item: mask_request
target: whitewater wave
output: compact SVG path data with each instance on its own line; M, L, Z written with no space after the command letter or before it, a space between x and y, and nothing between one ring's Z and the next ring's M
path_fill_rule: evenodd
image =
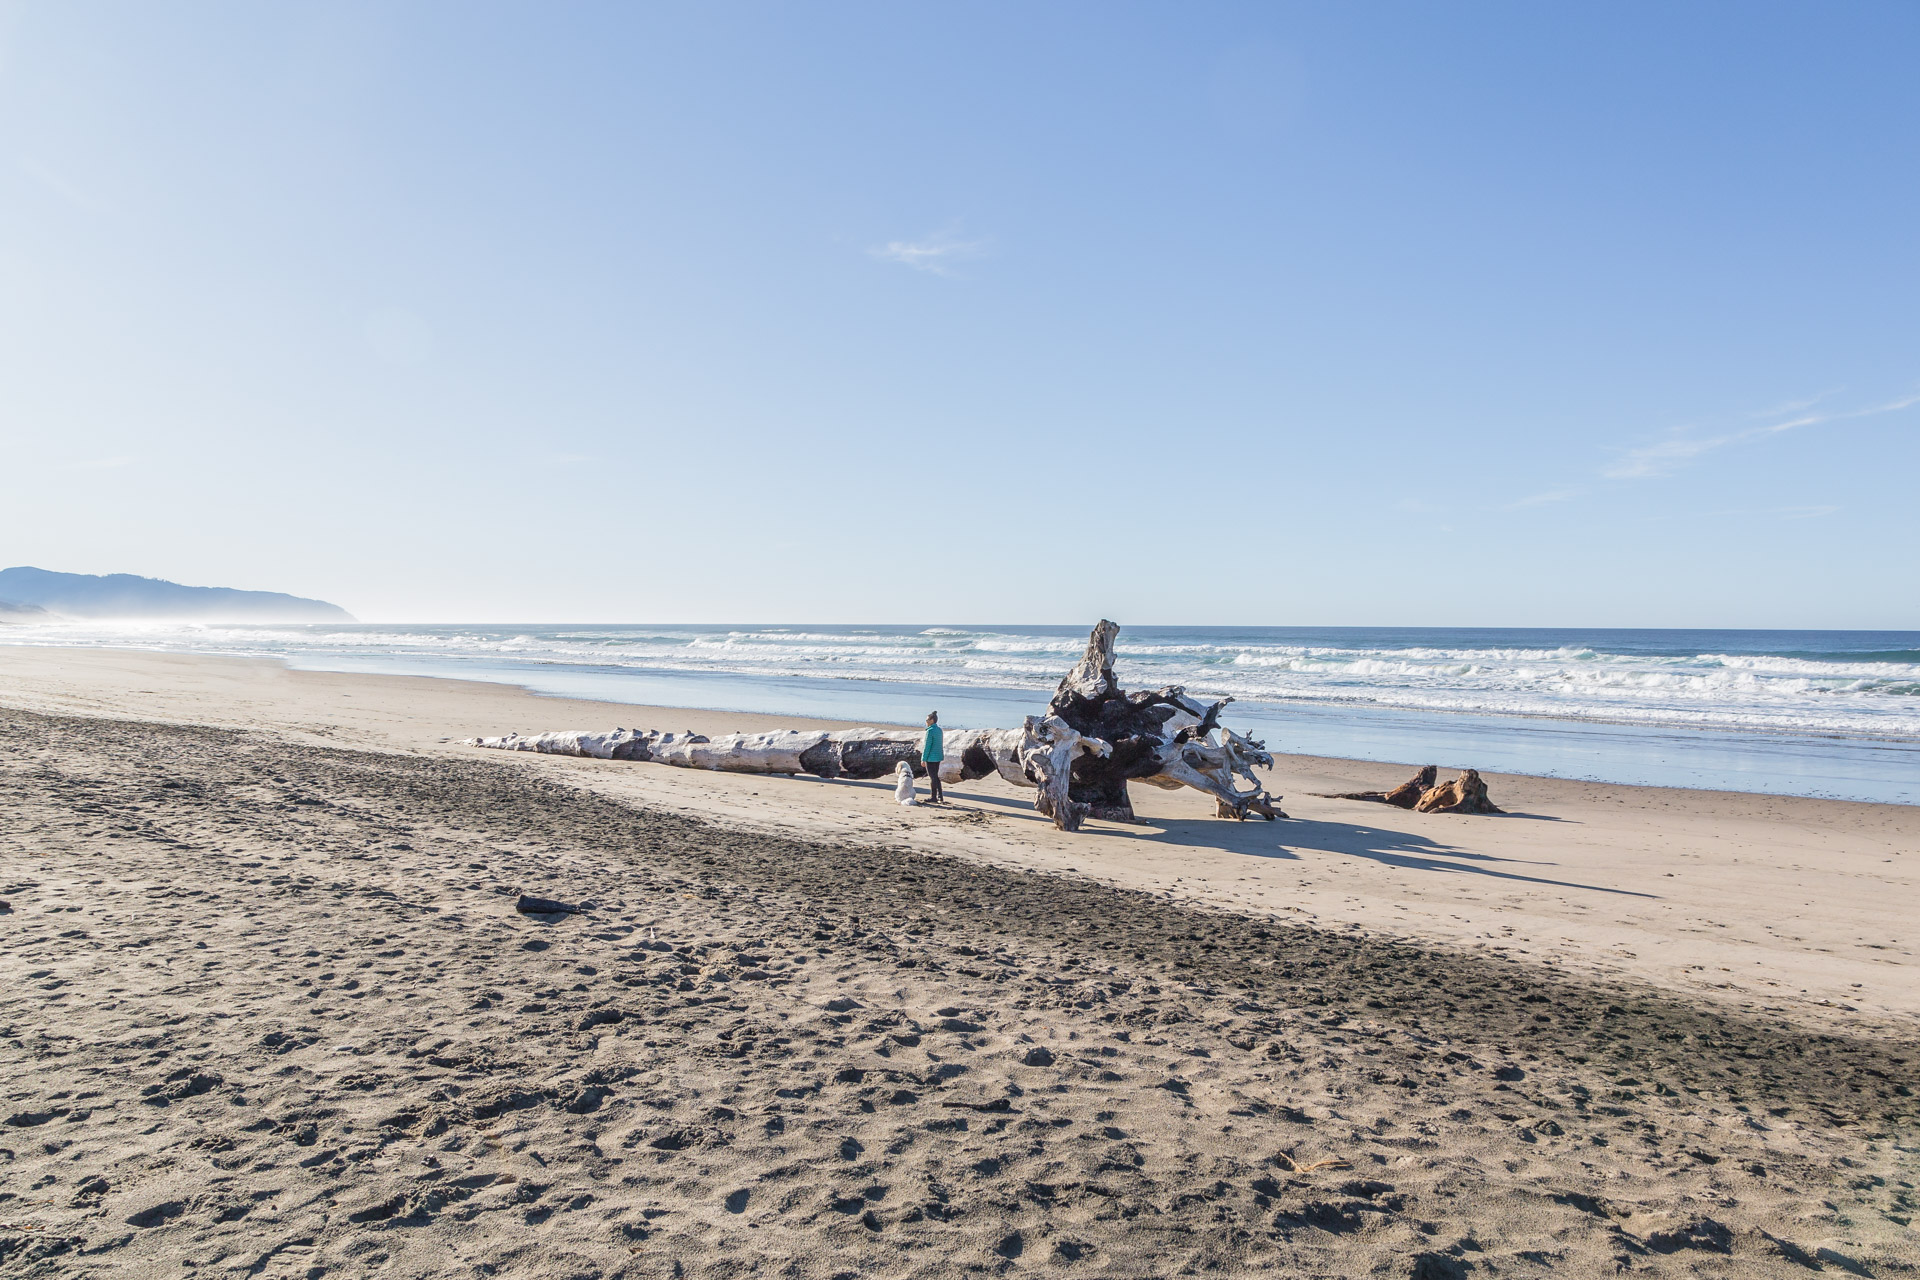
M1166 628L1123 634L1115 654L1128 687L1188 686L1194 693L1266 702L1366 706L1406 710L1920 740L1920 644L1903 633L1852 652L1810 649L1799 632L1762 649L1741 633L1633 633L1612 646L1603 639L1480 632L1469 642L1448 643L1442 633L1360 632L1305 636L1251 630L1232 634ZM313 666L399 658L431 667L558 665L612 671L730 674L805 680L847 679L1046 692L1084 645L1084 632L950 627L554 627L147 624L60 624L0 628L0 644L97 645L282 658Z

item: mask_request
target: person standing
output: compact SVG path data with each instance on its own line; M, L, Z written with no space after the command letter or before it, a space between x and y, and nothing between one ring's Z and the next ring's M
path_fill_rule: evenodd
M944 758L943 731L939 725L937 712L931 712L926 719L926 730L921 752L922 761L927 769L930 790L929 803L944 803L943 791L939 775L940 765Z

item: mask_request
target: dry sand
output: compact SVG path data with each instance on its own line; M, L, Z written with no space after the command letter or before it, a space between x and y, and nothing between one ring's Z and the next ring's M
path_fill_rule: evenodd
M953 1275L978 1271L1133 1276L1266 1271L1282 1275L1913 1274L1920 1005L1912 958L1920 809L1493 777L1508 819L1418 815L1303 795L1399 781L1410 769L1288 757L1275 772L1293 821L1237 825L1210 818L1198 797L1140 790L1147 824L1060 837L1009 787L954 788L947 809L901 810L885 785L716 776L641 765L474 752L448 740L479 733L576 727L760 728L766 718L567 702L483 684L287 672L272 662L0 648L0 1089L0 1275ZM523 891L591 908L560 917L515 912Z

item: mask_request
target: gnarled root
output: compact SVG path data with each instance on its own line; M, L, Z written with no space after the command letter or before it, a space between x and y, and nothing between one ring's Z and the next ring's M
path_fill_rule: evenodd
M1028 716L1025 722L1018 758L1024 777L1040 790L1034 805L1037 811L1051 818L1058 829L1071 832L1079 829L1092 807L1071 797L1073 763L1083 755L1102 757L1109 755L1112 749L1106 741L1082 735L1057 716Z
M1242 821L1255 814L1270 820L1286 816L1279 806L1279 798L1270 795L1252 770L1256 767L1272 768L1272 758L1260 742L1221 727L1217 741L1210 738L1179 740L1178 735L1158 753L1159 771L1141 780L1165 788L1189 786L1215 796L1218 816ZM1249 781L1250 789L1242 792L1235 782L1236 775Z
M1271 821L1289 816L1279 808L1278 799L1263 792L1233 803L1224 800L1217 800L1217 817L1244 821L1251 816L1259 816Z
M1231 698L1204 705L1179 686L1127 693L1120 687L1113 670L1113 652L1119 628L1103 619L1092 631L1082 658L1059 684L1048 710L1082 733L1110 742L1112 751L1099 758L1082 760L1074 770L1073 797L1088 804L1091 816L1120 821L1136 821L1126 787L1131 780L1171 789L1187 785L1214 795L1220 815L1242 820L1253 813L1271 819L1282 815L1276 797L1269 796L1252 770L1272 767L1273 760L1262 743L1219 725L1219 717ZM1252 790L1239 790L1234 777L1244 777Z

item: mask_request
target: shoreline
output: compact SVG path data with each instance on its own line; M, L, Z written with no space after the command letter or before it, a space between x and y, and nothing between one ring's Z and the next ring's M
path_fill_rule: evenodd
M1320 695L1264 700L1256 693L1235 705L1235 727L1301 755L1372 762L1459 761L1487 771L1634 786L1787 795L1920 805L1920 738L1875 730L1870 717L1845 730L1823 725L1745 724L1735 708L1705 724L1681 710L1625 715L1592 706L1593 714L1408 704L1385 689L1386 703L1355 699L1330 686ZM640 707L743 709L741 713L868 723L918 724L925 704L948 708L957 727L1005 727L1041 705L1051 684L949 683L936 667L900 666L887 673L835 664L791 670L704 670L695 665L600 662L593 642L582 648L549 635L529 649L471 646L463 628L423 630L434 635L433 653L414 652L396 636L397 649L273 643L252 651L244 640L223 656L271 658L304 670L446 678L513 685L547 697L608 701ZM154 648L129 635L130 652L196 652L191 641L177 637ZM1173 681L1194 688L1214 687L1198 671L1186 671ZM1143 685L1165 683L1144 667L1133 673ZM541 643L559 646L543 661Z
M949 810L901 810L883 785L740 775L466 748L459 738L551 729L674 728L713 734L781 727L845 727L850 722L641 707L553 697L486 682L302 671L266 658L219 658L127 650L0 648L0 704L30 711L249 729L298 742L470 759L476 755L650 808L807 838L889 844L1139 888L1213 909L1503 955L1580 972L1633 979L1737 1007L1783 1009L1806 1026L1850 1032L1920 1026L1913 920L1920 903L1920 808L1891 804L1614 785L1486 772L1493 798L1510 816L1423 815L1310 794L1393 787L1416 767L1280 754L1271 778L1292 821L1238 824L1215 819L1204 796L1136 788L1141 826L1092 823L1084 834L1063 837L1031 811L1031 794L990 779L956 788Z

